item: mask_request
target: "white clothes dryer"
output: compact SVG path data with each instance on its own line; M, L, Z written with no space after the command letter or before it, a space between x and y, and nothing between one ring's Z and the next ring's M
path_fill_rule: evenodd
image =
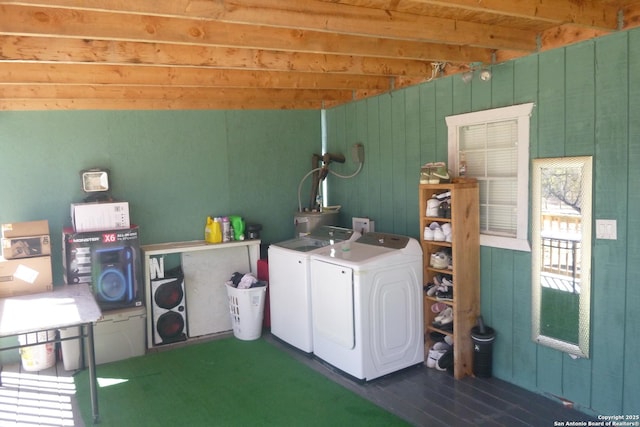
M330 245L343 241L358 238L360 234L349 229L331 226L321 226L309 235L303 236L271 245L268 250L270 319L271 333L283 341L307 353L311 353L313 349L311 318L311 298L309 268L309 258L311 253Z
M422 281L423 275L422 249L417 241L409 237L384 233L370 232L353 242L341 243L317 251L311 255L312 330L315 356L357 379L368 381L393 372L424 362L423 313Z

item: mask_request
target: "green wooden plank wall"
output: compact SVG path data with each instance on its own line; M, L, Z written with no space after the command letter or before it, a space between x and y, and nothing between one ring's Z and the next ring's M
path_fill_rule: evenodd
M352 143L361 142L365 145L365 168L359 176L350 180L331 179L329 200L343 206L343 222L349 226L351 216L367 216L375 220L377 230L419 237L418 223L417 188L420 165L430 161L447 161L447 133L444 118L449 115L528 102L536 103L531 122L531 158L594 155L594 219L617 219L618 240L593 240L591 359L575 359L565 354L534 343L531 339L531 253L482 247L481 252L481 309L486 322L496 329L498 334L494 347L494 375L525 388L572 401L583 411L602 415L640 414L640 372L638 361L640 350L640 285L640 196L637 191L640 174L640 28L493 66L493 79L487 84L476 79L470 84L464 84L458 76L447 77L389 94L356 102L327 111L328 148L349 154ZM346 171L353 168L353 164L335 165L336 170Z
M203 239L206 216L235 214L263 224L262 239L269 243L294 237L293 215L297 207L297 189L300 179L309 171L312 153L319 151L321 140L320 114L316 111L128 111L124 112L78 111L72 112L3 112L0 116L0 223L45 219L49 220L53 251L52 259L55 284L62 284L61 227L70 225L69 203L83 201L78 171L91 166L110 167L113 196L130 203L132 221L139 225L142 244Z

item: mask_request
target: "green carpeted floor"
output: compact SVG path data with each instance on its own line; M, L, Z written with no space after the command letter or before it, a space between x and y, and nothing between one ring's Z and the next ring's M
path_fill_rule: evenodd
M242 341L231 337L205 343L196 344L104 365L97 366L100 427L149 426L350 426L404 426L408 423L328 379L262 339L251 341ZM87 426L92 425L87 373L85 369L75 376L77 396L83 418Z

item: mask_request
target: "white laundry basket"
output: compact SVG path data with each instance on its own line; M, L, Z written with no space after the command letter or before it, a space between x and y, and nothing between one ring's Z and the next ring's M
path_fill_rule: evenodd
M243 340L253 340L257 339L261 336L267 285L245 289L239 289L234 287L228 283L226 283L227 292L229 303L230 316L234 334L236 338Z
M23 369L26 371L37 371L53 367L56 362L55 343L51 342L38 345L34 345L26 347L21 347L20 351ZM20 345L35 344L40 342L44 342L56 339L56 330L50 330L50 331L26 334L18 337Z

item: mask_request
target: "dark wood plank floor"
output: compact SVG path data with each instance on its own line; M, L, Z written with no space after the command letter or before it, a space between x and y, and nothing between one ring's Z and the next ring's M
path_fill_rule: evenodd
M553 426L555 421L586 421L594 419L544 396L527 391L495 378L467 378L456 381L450 374L420 365L368 382L354 380L318 359L303 353L265 332L265 339L292 355L293 357L336 382L393 413L415 426L530 426L534 427ZM79 414L73 391L68 388L73 387L72 372L64 370L61 362L55 367L40 372L17 376L20 371L20 365L5 366L1 378L3 383L0 389L0 426L63 426L86 427ZM39 378L47 385L36 392L34 387Z
M354 380L316 358L307 355L282 342L270 334L265 334L265 338L287 351L299 360L349 389L397 415L416 426L530 426L534 427L553 426L555 421L595 421L595 419L544 396L530 392L495 378L467 378L460 380L455 380L452 375L422 365L414 367L365 383Z

